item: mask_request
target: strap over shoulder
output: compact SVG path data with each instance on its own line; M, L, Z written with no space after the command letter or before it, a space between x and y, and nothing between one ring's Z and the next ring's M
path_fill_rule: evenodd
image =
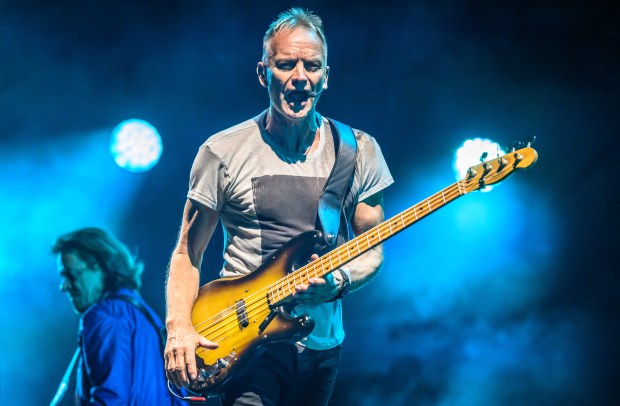
M335 155L335 162L329 177L322 192L318 208L318 215L323 234L323 239L328 246L332 246L336 244L344 200L350 189L353 177L357 153L357 144L354 133L351 127L332 119L328 118L334 139Z

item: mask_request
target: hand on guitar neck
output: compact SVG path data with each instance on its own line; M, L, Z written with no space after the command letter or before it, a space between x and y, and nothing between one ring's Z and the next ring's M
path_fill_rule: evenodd
M290 297L294 302L309 305L315 305L332 300L339 294L342 287L342 281L338 284L334 279L333 274L328 274L323 277L319 278L316 277L308 279L308 283L303 283L299 285L295 286L295 293ZM310 259L311 262L319 258L318 254L313 254Z

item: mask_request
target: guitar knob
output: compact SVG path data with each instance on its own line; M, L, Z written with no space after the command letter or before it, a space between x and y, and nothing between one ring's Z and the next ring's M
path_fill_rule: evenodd
M230 363L230 362L225 359L221 358L220 357L217 361L218 365L223 368L227 367Z
M212 375L209 371L203 368L202 367L199 371L199 376L204 379L207 379L211 377Z

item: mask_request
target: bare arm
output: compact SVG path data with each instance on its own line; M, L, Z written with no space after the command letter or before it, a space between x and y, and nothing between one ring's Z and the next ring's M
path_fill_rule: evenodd
M351 290L355 290L360 288L373 278L377 273L383 261L383 248L381 243L345 266L351 271ZM352 221L352 228L356 236L361 234L378 225L384 220L383 201L383 194L380 192L372 196L357 204Z
M195 352L199 346L212 349L217 348L216 344L199 335L193 327L191 320L191 311L198 294L200 269L202 257L218 221L218 213L188 199L185 206L178 241L171 258L166 287L166 297L167 311L166 324L168 339L164 353L166 373L168 378L178 387L189 385L189 379L195 379L197 374Z

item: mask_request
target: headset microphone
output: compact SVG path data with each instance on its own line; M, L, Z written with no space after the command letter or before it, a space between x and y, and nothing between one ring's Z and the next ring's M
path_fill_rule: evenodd
M308 91L307 93L309 97L315 97L319 95L324 91L322 90L321 90L317 92L312 91Z

